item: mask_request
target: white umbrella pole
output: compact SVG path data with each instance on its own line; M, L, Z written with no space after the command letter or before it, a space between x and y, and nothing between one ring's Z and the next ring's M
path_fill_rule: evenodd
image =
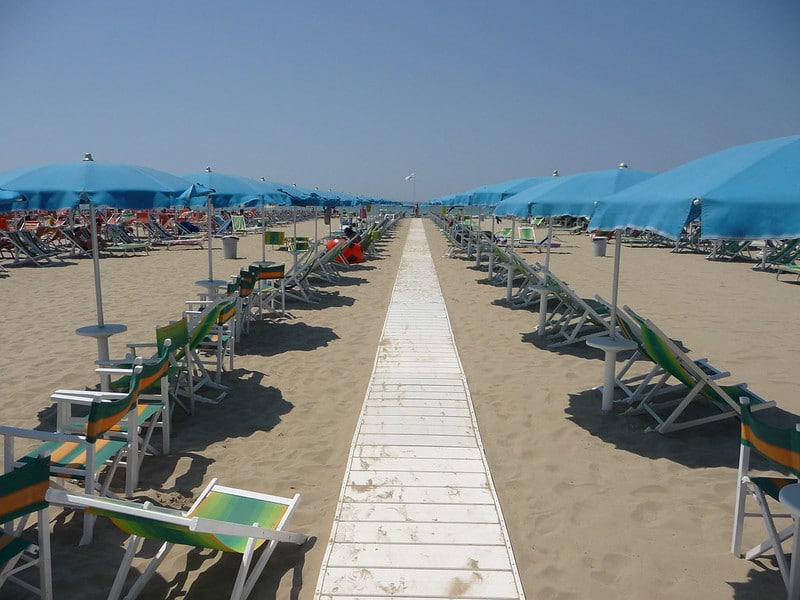
M314 210L314 239L316 244L318 237L318 233L317 226L318 228L317 221L317 208L315 205Z
M209 195L207 202L207 227L208 249L208 278L209 282L213 281L213 267L212 244L212 202Z
M261 242L262 246L262 264L266 262L266 256L265 251L266 245L266 214L265 201L262 195L262 209L261 213L262 217L262 238Z
M611 319L610 339L615 339L616 335L616 322L618 294L620 259L621 248L622 230L618 228L615 233L615 246L614 267L612 285L612 302L610 319Z
M488 272L487 278L490 282L493 275L493 271L495 259L494 245L495 243L495 229L496 217L492 214L491 235L491 239L492 251L489 255Z
M94 275L95 284L96 306L97 318L99 327L104 327L104 321L102 295L101 288L100 271L99 238L97 228L95 208L94 204L90 201L90 220L91 218L90 228L92 239L92 251Z
M548 301L549 303L549 295L547 289L544 289L540 292L539 321L539 325L537 330L539 337L544 337L546 328ZM549 273L550 255L551 251L552 231L552 215L548 219L548 230L545 261L545 278ZM545 288L547 284L547 279L545 279Z
M514 268L513 263L508 265L507 278L507 295L506 300L511 303L513 283L514 273ZM515 216L512 216L511 232L510 237L510 252L513 253L514 251L514 242L515 220Z

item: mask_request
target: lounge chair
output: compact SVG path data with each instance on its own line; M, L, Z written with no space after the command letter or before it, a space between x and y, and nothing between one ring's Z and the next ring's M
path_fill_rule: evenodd
M545 275L546 284L552 294L558 300L556 305L553 309L548 308L548 315L545 325L544 335L550 348L561 347L583 341L592 336L602 333L610 333L612 326L610 322L610 312L607 307L593 299L584 299L579 296L563 282L550 272Z
M786 273L795 275L797 278L797 280L800 280L800 264L790 264L788 265L781 265L775 266L776 274L776 280L778 280L781 275Z
M272 312L278 312L285 315L285 265L271 265L267 266L251 265L249 270L255 277L256 288L253 290L258 299L258 318L263 319L264 304L267 304ZM280 311L276 311L275 306L275 300L280 296ZM242 314L243 319L248 317Z
M43 456L0 476L0 522L5 526L0 532L0 589L8 582L13 583L45 600L53 600L52 585L49 520L46 493L49 487L50 467L50 457ZM34 512L37 516L37 529L38 545L23 536L28 524L28 519ZM34 567L39 567L38 586L32 584L28 578L20 577L20 573Z
M227 386L216 381L209 372L204 361L200 355L201 345L207 342L207 338L218 324L219 315L224 303L228 301L225 297L199 310L186 310L183 315L189 323L189 348L190 366L192 373L193 386L192 390L194 401L216 404L223 399L227 392ZM199 392L203 387L209 387L221 393L215 398L203 397Z
M654 391L648 392L637 406L629 409L628 413L649 413L655 420L657 425L646 430L662 433L679 430L728 418L737 417L740 413L740 405L738 400L744 397L749 398L752 410L761 410L774 406L775 401L766 401L747 388L746 384L720 385L669 338L648 319L640 327L643 344L648 354L665 371L685 385L688 392L675 402L655 402L659 395ZM710 415L696 416L679 421L690 404L696 404L702 401L718 410ZM670 409L665 417L660 414L666 408Z
M636 343L637 347L624 363L615 376L615 384L624 394L624 398L620 401L630 405L634 405L649 393L660 396L672 393L685 387L683 383L679 382L675 384L667 385L673 377L669 372L664 370L649 353L643 341L640 328L641 324L646 323L646 319L625 304L616 314L618 331L624 337ZM721 370L709 363L707 358L693 359L694 364L714 380L730 376L729 372ZM643 360L647 362L649 371L635 375L628 374L635 364ZM611 305L597 294L594 298L610 310Z
M759 268L770 269L774 269L780 266L792 265L800 256L800 239L791 239L785 241L777 248L772 248L765 247L762 252L762 263Z
M218 303L218 312L216 322L202 340L196 345L195 354L206 367L214 367L213 383L220 389L224 388L221 384L221 377L227 357L229 371L233 370L234 364L236 333L236 324L238 308L238 292L235 291ZM200 302L196 301L189 301L190 304L195 304L199 306L207 306L211 301ZM205 360L203 356L211 356Z
M772 550L785 586L789 588L790 567L781 543L793 535L794 528L790 514L786 512L774 513L769 503L778 501L780 490L791 484L796 484L800 475L800 434L794 417L791 428L783 428L770 424L753 414L747 398L743 398L741 406L741 442L735 501L733 532L731 550L734 555L750 560L758 558ZM744 552L741 551L746 517L761 517L767 532L767 539ZM767 465L760 464L756 471L750 461L753 451L767 461ZM747 512L747 498L755 500L759 512ZM788 524L779 531L776 525L776 519L790 520ZM792 561L800 559L793 556Z
M292 499L218 485L215 478L187 511L158 507L149 502L141 503L97 498L50 489L47 497L52 504L86 509L87 513L108 518L120 529L131 536L124 556L108 598L117 600L120 596L135 555L144 540L148 539L163 543L128 591L125 598L137 598L175 544L185 545L241 555L241 564L230 596L232 600L242 600L248 597L257 582L276 546L280 542L300 545L306 542L308 536L288 532L284 529L299 500L298 493ZM256 552L266 541L266 546L251 568Z
M155 221L144 221L140 224L148 231L150 243L154 245L163 245L169 250L170 248L183 246L185 247L194 246L202 249L205 238L202 234L190 234L176 235L168 230L162 225Z

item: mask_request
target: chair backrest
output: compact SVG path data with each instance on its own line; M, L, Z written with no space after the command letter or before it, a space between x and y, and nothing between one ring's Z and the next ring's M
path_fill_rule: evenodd
M238 280L239 280L239 298L247 298L252 294L255 284L256 278L254 273L249 270L241 270Z
M142 371L142 365L135 365L130 382L130 391L126 396L113 400L100 399L92 402L89 411L86 428L86 442L93 443L126 416L136 405L137 399L141 391L139 381Z
M245 218L244 215L232 215L231 217L232 229L234 233L244 233L246 230Z
M4 523L45 508L48 506L45 496L49 486L50 470L50 456L41 456L7 473L0 476L0 522Z
M200 318L195 327L190 334L189 346L193 349L198 347L216 324L217 324L222 304L218 303L208 307L202 311Z
M235 295L228 298L219 304L219 312L217 320L217 324L222 325L235 316L238 304L238 297Z
M264 234L264 243L274 246L281 246L285 244L285 232L281 231L266 231Z
M790 429L776 427L759 419L752 413L749 402L745 399L741 404L741 444L747 446L772 462L788 470L793 474L800 477L800 434L794 426Z
M184 317L179 320L164 326L156 327L156 339L158 351L160 355L168 341L173 352L180 352L180 349L188 343L189 339L188 320Z
M250 272L255 275L255 280L259 281L279 279L283 278L285 274L285 264L279 265L261 266L255 265L251 265Z

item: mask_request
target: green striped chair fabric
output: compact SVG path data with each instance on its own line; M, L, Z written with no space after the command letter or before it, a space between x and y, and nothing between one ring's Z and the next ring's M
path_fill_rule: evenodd
M800 416L781 414L779 419L768 422L755 414L747 398L741 398L740 452L735 501L733 532L731 550L734 555L751 560L773 553L785 585L789 585L790 565L781 543L793 535L794 527L790 514L776 511L780 490L789 485L796 484L800 475ZM767 538L744 552L741 551L744 535L745 517L759 517L767 532ZM759 464L755 470L751 462L753 451L766 460L768 465ZM754 500L759 512L748 512L747 503L748 498ZM786 525L779 531L777 521L782 520Z
M0 589L7 582L11 582L36 593L43 598L52 599L52 587L48 509L49 504L46 499L46 494L49 487L50 467L50 459L46 456L42 456L0 476L0 523L4 524L4 528L0 530ZM38 521L37 526L38 544L23 536L30 516L37 512ZM17 573L36 566L39 570L39 584L37 588L28 581L20 578Z

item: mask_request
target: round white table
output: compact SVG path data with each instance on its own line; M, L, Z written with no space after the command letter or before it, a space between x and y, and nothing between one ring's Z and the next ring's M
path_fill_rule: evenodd
M586 340L587 345L604 351L605 355L604 364L604 380L602 396L602 403L601 407L603 411L610 411L613 406L615 384L616 357L619 352L636 349L637 345L634 341L618 336L612 338L606 335L598 335L590 337Z

